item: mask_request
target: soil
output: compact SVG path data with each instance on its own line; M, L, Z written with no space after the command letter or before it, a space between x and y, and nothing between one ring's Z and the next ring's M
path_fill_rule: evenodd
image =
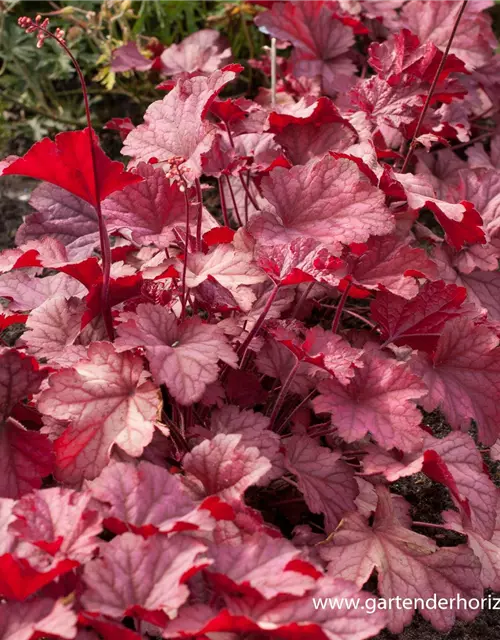
M0 184L0 250L13 246L16 231L22 221L23 216L27 215L32 210L28 203L29 197L34 183L30 179L14 176L2 176Z

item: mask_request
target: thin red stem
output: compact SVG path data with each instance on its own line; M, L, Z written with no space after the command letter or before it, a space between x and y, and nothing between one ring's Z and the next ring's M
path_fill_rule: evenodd
M429 527L432 528L440 529L444 530L448 532L453 531L444 525L431 523L430 523L419 521L413 521L413 526Z
M230 130L229 122L223 121L226 129L231 146L234 150L235 146L232 134Z
M445 64L454 38L460 22L468 2L468 0L464 0L457 14L450 37L440 63L434 77L425 103L421 113L411 142L400 173L405 173L407 169L417 144L417 139L427 111L430 105L436 86Z
M222 180L221 178L218 178L218 183L220 203L225 226L230 227L230 224L228 215L226 202Z
M479 135L473 138L468 141L461 143L452 147L451 146L452 150L458 150L466 147L475 143L475 142L479 142L488 138L492 136L494 132L487 132Z
M436 333L406 334L405 332L404 337L405 341L409 338L429 338L433 337L438 339L441 335L440 333ZM396 338L390 338L380 345L380 349L383 349L393 342Z
M230 176L225 176L233 204L234 213L236 218L239 225L240 226L242 226L242 222L239 213L234 193L229 177Z
M184 253L184 259L182 277L181 302L181 320L184 320L186 312L188 293L186 284L187 266L189 250L190 220L190 205L187 185L185 182L184 187L185 208L186 218L185 222L186 226L185 248Z
M257 203L252 195L250 191L250 185L247 185L241 173L240 172L239 177L242 185L248 198L256 210L259 211L260 209Z
M247 171L246 182L247 190L245 193L245 204L244 202L245 210L245 225L248 224L248 210L249 200L248 193L251 177L250 171L248 169Z
M245 356L251 342L257 334L264 322L269 312L278 292L280 285L276 283L268 298L261 314L245 340L240 346L237 353L240 358L240 362L244 362Z
M287 416L276 430L277 433L281 433L285 426L300 409L307 404L307 403L312 397L316 393L316 389L313 389Z
M196 241L197 251L201 251L202 247L202 226L203 206L203 202L201 185L199 179L196 179L195 184L198 203L197 227L196 230Z
M351 285L350 283L347 283L346 287L343 293L337 308L332 325L332 332L335 333L337 332L341 317L349 292Z
M279 394L276 400L272 413L270 417L270 427L272 428L277 418L282 407L284 401L300 365L300 362L297 358L295 363L282 386Z
M302 306L312 289L316 281L311 281L306 287L302 293L292 312L291 317L294 318L296 317Z
M170 431L170 435L179 449L188 452L189 448L188 444L181 432L173 422L167 415L163 410L162 412L162 418L165 424L169 427Z
M70 59L76 70L81 86L83 97L89 137L90 152L91 156L96 203L95 207L97 214L102 261L103 279L101 297L102 309L102 313L108 336L112 342L114 339L114 333L112 316L109 301L110 278L111 264L111 249L110 242L101 208L101 204L96 160L89 102L87 89L84 76L78 62L70 50L65 43L48 30L31 21L31 25L35 27L53 40L63 49Z

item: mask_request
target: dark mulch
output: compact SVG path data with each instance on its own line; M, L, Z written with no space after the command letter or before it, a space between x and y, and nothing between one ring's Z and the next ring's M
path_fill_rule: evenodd
M22 221L23 216L27 215L32 210L28 203L29 196L33 186L33 182L29 179L15 176L2 176L0 184L0 249L2 249L13 246L16 231Z

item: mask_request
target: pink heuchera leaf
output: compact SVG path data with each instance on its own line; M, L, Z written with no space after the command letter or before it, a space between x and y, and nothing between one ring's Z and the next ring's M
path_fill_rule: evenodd
M27 356L13 349L0 349L0 418L1 422L5 421L8 417L16 404L25 398L37 392L43 379L46 377L46 372L40 370L38 364L35 359Z
M460 516L454 511L446 511L441 514L447 527L454 530L467 535L468 543L475 555L479 560L481 564L481 581L484 588L490 588L497 591L500 584L500 519L497 502L492 514L496 515L493 533L488 539L470 527L469 523L460 521Z
M425 100L423 89L416 84L414 78L405 77L395 87L377 75L358 82L356 86L350 91L349 95L352 105L366 113L371 124L381 129L386 128L395 131L402 131L418 118Z
M163 468L142 460L137 467L129 463L112 463L105 468L99 477L92 482L90 489L94 498L103 504L103 512L106 518L105 523L106 527L119 533L128 528L145 537L158 531L163 532L213 528L213 524L206 510L198 510L195 502L190 498L180 480Z
M454 318L446 324L438 341L435 352L429 356L420 353L412 362L412 369L423 378L429 389L428 393L421 401L423 408L429 410L440 407L449 423L454 429L469 426L471 418L477 422L479 440L488 445L492 445L499 436L500 404L500 363L497 355L498 337L486 326L476 325L469 318Z
M335 248L341 243L364 242L372 235L382 235L391 232L394 226L393 217L385 205L383 193L373 185L352 161L344 158L336 159L329 155L318 161L304 166L296 166L289 170L279 167L261 182L263 194L272 206L251 220L249 230L264 244L284 244L300 237L310 237Z
M13 508L16 502L12 499L6 498L0 498L0 556L1 556L12 551L15 546L15 540L13 535L9 531L9 524L14 521L15 517L13 513Z
M363 367L362 351L351 347L348 342L339 336L317 326L307 330L298 323L292 323L288 327L279 325L269 330L279 344L275 346L274 341L268 342L260 352L256 361L258 367L269 375L275 372L274 377L281 377L288 375L291 366L295 365L295 358L300 362L297 371L299 377L294 380L296 384L290 387L291 390L300 386L300 376L321 377L325 377L323 371L327 371L337 377L343 384L347 384L354 375L354 366ZM279 345L283 345L293 357L286 357Z
M411 247L408 241L403 240L396 235L392 235L379 238L373 237L367 241L367 250L360 256L353 256L349 258L350 267L349 271L354 283L371 290L388 290L397 295L410 299L417 295L419 287L413 276L417 274L423 274L427 277L433 279L437 274L436 266L422 249Z
M258 284L267 280L265 273L255 263L252 252L242 250L232 244L226 243L214 247L206 254L198 252L188 254L187 259L187 271L186 276L188 286L194 287L202 283L210 276L216 279L221 285L230 289L235 289L240 286Z
M405 363L387 359L376 353L375 348L365 352L363 368L356 369L354 377L346 387L333 378L321 381L318 387L320 394L313 402L315 413L330 413L340 436L350 443L364 437L369 431L381 446L388 449L396 447L404 451L411 451L421 447L424 432L420 429L421 415L414 402L426 395L426 387Z
M141 246L152 244L161 248L167 247L174 238L173 226L185 227L186 214L185 209L185 196L181 191L177 182L171 183L163 170L148 164L140 163L134 172L143 178L141 182L126 187L122 191L114 193L103 202L102 209L108 223L113 228L130 231L132 242Z
M421 44L419 38L407 29L403 29L383 43L373 42L369 48L369 63L382 78L392 85L397 85L400 81L403 73L407 73L432 83L435 74L443 56L434 43L427 41ZM438 82L440 83L453 72L466 72L464 62L451 53L446 59L445 64L440 74Z
M81 640L95 640L102 637L107 640L141 640L141 636L137 633L125 627L121 624L111 620L107 617L96 613L79 612L78 618L79 624L91 628L96 631L89 631L85 632L80 630L77 640L80 639L80 634L87 633L92 637L83 636Z
M293 561L299 559L301 551L285 538L273 538L261 533L257 533L240 545L226 543L213 545L210 549L214 561L209 570L214 576L215 581L225 590L236 591L250 588L255 590L266 599L272 598L281 593L285 594L302 595L314 586L315 579L301 571L293 571Z
M466 242L472 244L477 243L481 244L485 242L485 235L483 230L481 217L472 204L464 200L458 204L446 202L438 197L435 190L426 177L422 175L418 176L399 173L395 175L398 181L403 185L408 201L409 206L414 209L420 209L425 207L431 210L444 230L448 241L453 248L460 249Z
M492 320L500 320L500 278L495 266L495 271L484 271L476 269L469 273L459 273L453 264L453 257L442 247L435 247L433 254L433 258L438 266L440 274L444 281L450 284L454 284L465 287L467 291L467 300L475 305L480 312L487 311L489 316Z
M306 361L309 361L315 365L323 367L337 378L342 384L348 384L349 380L355 376L355 367L363 367L362 350L351 347L348 342L336 334L316 326L306 332L304 341L302 348L307 355Z
M0 276L0 296L11 299L10 310L30 310L39 307L49 298L56 296L82 296L85 290L79 282L63 273L41 277L37 277L22 270L17 270Z
M183 582L183 575L197 571L211 562L203 555L207 546L192 538L179 534L172 537L162 536L155 536L145 539L132 533L125 533L102 545L100 557L86 564L84 570L83 579L87 587L82 597L82 603L85 610L120 619L128 615L137 615L141 618L154 622L153 613L164 614L158 618L166 623L166 616L175 615L177 610L189 597L189 589Z
M139 51L136 42L128 42L128 43L112 51L111 71L115 73L123 72L132 70L141 71L146 71L152 68L152 60L147 58Z
M36 546L58 559L71 559L83 564L90 560L100 541L97 536L102 530L101 519L90 503L91 496L90 492L77 492L63 487L53 487L29 494L20 499L13 510L16 520L10 526L10 531L23 540Z
M57 578L67 573L76 567L78 563L71 560L63 560L55 563L42 571L37 568L32 567L26 558L18 558L8 552L0 557L0 597L10 600L23 601L51 583Z
M104 125L103 129L114 130L118 131L121 139L123 142L127 136L135 127L131 119L127 117L123 118L115 117L110 120Z
M239 620L244 617L256 625L248 630L269 634L274 632L276 638L289 638L295 640L363 640L377 634L385 625L387 617L384 610L376 610L372 615L366 615L366 609L369 604L368 600L371 594L360 590L351 582L340 579L332 580L330 576L322 576L316 583L314 588L302 597L282 596L266 599L231 598L228 603L228 612ZM338 602L339 607L321 607L320 602L328 602L328 598L332 598L332 602ZM359 608L349 607L345 603L354 601L359 599ZM209 631L213 626L208 622L204 630Z
M186 473L187 486L196 497L200 499L206 496L217 495L226 500L240 500L246 489L257 482L271 470L271 464L269 459L261 455L259 450L256 446L249 447L243 444L244 436L240 434L230 434L220 433L210 440L205 440L200 444L196 446L184 457L183 466Z
M280 446L280 438L278 434L269 429L270 419L261 413L248 410L242 410L232 405L226 405L220 409L213 411L210 424L210 433L214 435L221 434L234 434L241 435L240 445L248 447L256 447L264 457L268 459L273 465L271 471L262 478L257 484L266 484L272 479L281 475L282 471L283 455L279 452Z
M326 97L321 97L317 100L311 97L305 97L295 104L285 109L270 114L268 127L270 131L276 134L275 139L285 150L288 158L295 164L306 164L311 158L323 156L330 151L344 151L357 141L357 135L352 126L340 114L334 103Z
M120 350L144 347L154 379L159 384L164 383L177 401L185 405L193 404L202 397L207 385L216 381L219 370L218 365L219 359L235 368L237 364L237 357L218 325L205 324L198 318L188 319L179 325L175 315L164 307L147 304L140 304L134 313L121 314L126 321L118 327L118 337L116 344Z
M397 450L387 451L371 443L363 444L366 453L363 457L363 472L367 475L376 475L381 474L390 482L394 482L400 478L409 476L422 470L423 460L423 451L403 454Z
M424 444L425 450L423 457L423 471L432 479L443 482L436 464L442 461L446 466L445 473L451 475L453 484L445 482L462 512L466 523L470 523L470 529L477 532L488 540L493 534L495 523L495 510L497 502L497 489L484 470L482 457L477 449L473 440L467 433L451 433L445 438L438 440L427 437ZM436 457L428 454L436 454L440 459L436 461Z
M383 474L390 482L422 471L432 479L447 486L455 503L460 511L460 517L464 527L473 532L480 532L487 538L491 537L495 521L495 508L497 497L497 490L484 469L483 460L472 439L468 434L451 432L446 438L438 439L426 434L422 452L402 455L399 451L387 452L371 444L363 445L368 454L363 457L363 470L365 474Z
M260 349L255 361L256 366L259 372L279 380L284 383L296 362L296 358L292 352L283 344L273 339L265 341L264 346ZM307 394L314 385L311 374L312 366L305 362L300 362L297 371L293 378L289 387L289 392L303 395Z
M299 490L303 493L307 505L313 513L323 513L325 517L325 532L334 531L340 521L346 512L355 511L356 507L354 501L358 493L358 489L352 468L340 459L341 451L336 452L317 444L310 438L306 436L293 436L286 441L285 467L297 477Z
M346 90L353 83L355 67L347 53L354 42L354 35L352 29L343 25L334 15L331 7L324 1L309 3L299 2L274 3L271 10L257 16L254 21L261 29L280 39L291 42L294 46L292 57L292 66L295 77L305 76L311 78L320 76L323 92L331 95L339 91Z
M0 496L17 498L41 486L43 478L49 476L54 470L54 455L53 446L47 436L35 431L27 431L16 419L8 418L6 422L0 425L0 463L3 469L0 481Z
M464 288L453 285L446 285L442 280L425 284L417 296L410 301L388 292L380 292L371 306L372 318L382 330L382 339L386 342L392 342L399 346L404 344L427 351L432 351L443 328L448 320L458 316L462 313L461 307L466 297L466 292Z
M110 160L98 145L96 133L91 132L95 160L97 164L97 193L94 181L92 158L89 141L89 129L79 131L64 132L57 135L54 141L46 138L32 146L27 153L4 170L3 175L23 175L48 182L64 189L94 206L113 192L141 180L140 176L125 172L122 163Z
M68 262L68 254L64 245L57 239L50 237L44 237L39 240L31 240L24 243L20 243L19 247L15 249L8 249L1 254L0 259L0 271L4 273L12 270L33 267L55 267L59 265Z
M26 323L27 332L23 335L23 342L27 347L29 352L39 357L44 357L64 365L64 360L66 348L74 344L81 332L82 319L86 309L85 302L75 297L68 298L64 297L54 297L47 300L30 314ZM82 345L80 353L82 358L86 356L86 351Z
M57 372L49 378L49 388L40 395L37 405L40 411L60 420L70 420L70 425L54 443L56 458L56 476L66 482L75 484L84 478L91 479L99 474L109 461L111 449L115 444L132 456L139 456L152 437L154 422L160 403L157 389L149 379L141 358L129 353L117 353L111 343L92 343L88 350L88 359L80 361L75 367Z
M69 605L65 604L61 601L47 598L39 598L28 602L20 603L0 603L0 639L5 640L30 640L41 637L56 637L71 640L77 636L77 617Z
M372 529L367 525L363 517L358 514L348 515L330 543L321 546L320 554L329 564L329 574L333 577L339 577L354 581L358 586L363 586L375 567L378 572L378 586L381 597L421 598L425 601L436 594L440 597L449 598L460 596L464 598L481 598L482 591L479 581L479 562L465 545L438 548L434 541L405 527L399 520L387 488L378 487L379 500ZM430 609L418 606L421 615L432 623L435 628L443 632L451 629L456 617L466 620L472 620L478 612L461 608ZM392 607L389 611L389 631L399 633L411 620L415 611Z
M286 286L315 280L326 283L332 286L338 286L342 278L346 275L347 271L345 262L336 256L330 255L328 250L312 237L299 237L289 243L273 245L258 245L256 249L256 258L259 265L269 276L274 281Z
M167 75L175 75L185 72L191 73L196 71L206 74L212 73L228 62L231 57L231 50L218 30L202 29L186 37L178 44L173 44L162 52L161 57L162 72Z
M466 7L465 13L459 25L451 47L451 53L464 61L469 69L482 66L488 63L497 44L496 39L491 29L491 20L488 15L483 12L484 4L475 2ZM421 0L414 0L404 6L401 16L403 23L420 38L421 42L431 41L442 49L446 47L459 10L459 5L451 1L426 3Z
M468 274L456 274L456 283L467 288L468 300L476 305L480 309L486 309L490 318L494 320L500 320L500 305L499 301L500 283L500 277L497 271L493 272L485 272L477 269Z
M53 238L60 241L66 248L69 261L85 259L90 256L94 248L99 242L97 213L92 205L62 188L47 182L36 187L31 196L30 204L37 211L27 216L19 228L16 235L16 241L18 245L33 240L45 237Z
M24 324L28 318L27 314L5 312L5 313L0 314L0 332L2 332L10 326L17 324Z
M373 0L375 1L363 5L363 12L367 18L380 20L389 30L396 30L400 28L400 23L398 9L404 4L405 0ZM352 10L348 13L352 14Z
M144 117L144 124L138 126L128 135L123 148L123 154L133 157L136 163L154 158L163 163L175 157L184 159L183 170L189 179L201 176L201 154L209 150L216 131L215 126L206 121L205 117L212 102L227 83L233 80L240 68L237 64L214 72L210 77L185 75L179 79L174 87L162 100L154 102L147 110Z
M17 498L35 488L39 488L43 477L48 476L53 470L53 454L52 445L46 436L34 431L28 431L16 420L9 416L17 403L38 391L41 383L47 374L40 370L35 360L13 349L2 349L0 353L0 459L3 471L0 477L0 496L13 498Z

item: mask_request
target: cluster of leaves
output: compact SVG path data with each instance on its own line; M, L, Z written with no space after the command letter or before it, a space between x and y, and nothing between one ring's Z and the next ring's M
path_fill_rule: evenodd
M17 246L0 254L0 294L6 301L0 321L7 344L0 351L0 638L31 638L49 635L64 638L219 638L364 640L386 626L395 633L411 622L414 610L363 611L367 582L375 571L382 598L480 598L485 588L500 589L500 497L482 457L499 458L500 416L499 302L500 138L493 131L500 89L499 62L484 0L467 4L447 58L443 56L462 5L455 2L274 2L255 19L259 27L293 49L290 57L279 59L277 94L263 88L255 101L219 95L242 71L212 32L203 31L160 54L171 78L159 87L168 93L149 107L138 127L126 118L108 124L121 135L128 168L105 157L92 130L65 132L34 145L23 158L8 157L0 163L0 173L41 179L30 200L34 210L17 230ZM438 546L434 538L415 532L409 504L390 488L396 480L422 473L447 488L454 508L443 512L441 528L456 532L462 543ZM421 609L437 630L449 630L457 618L472 620L477 608ZM422 410L440 409L452 429L445 437L424 426ZM359 608L315 609L312 598L360 598ZM250 63L267 74L271 65L266 56ZM218 198L220 209L213 215L203 205ZM12 343L12 328L22 323L25 331ZM477 439L466 433L475 421ZM489 148L473 140L489 138Z

